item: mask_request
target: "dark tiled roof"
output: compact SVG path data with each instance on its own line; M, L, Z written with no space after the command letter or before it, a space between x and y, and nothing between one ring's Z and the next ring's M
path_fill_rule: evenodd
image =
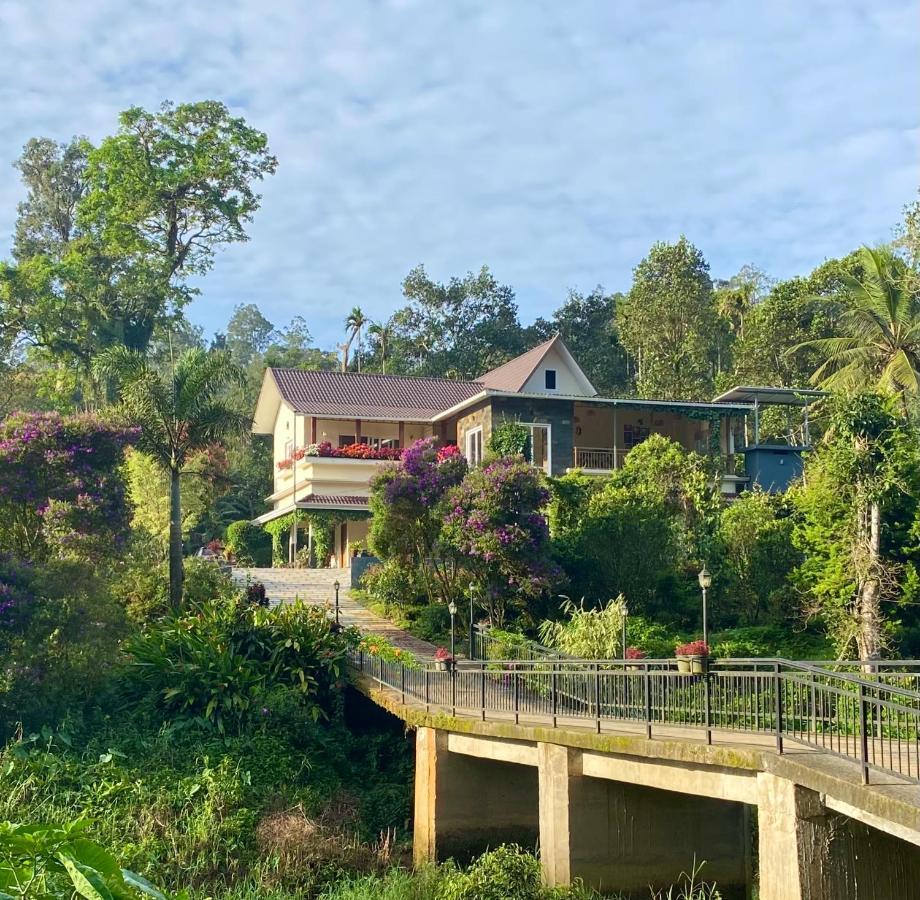
M556 336L504 364L480 376L478 381L488 389L515 392L520 392L552 345L560 338Z
M335 509L353 507L368 507L368 497L353 495L319 495L311 493L305 497L297 499L297 507L322 508Z
M297 413L324 416L428 421L439 413L482 392L484 386L478 382L416 377L271 368L272 374L283 398Z

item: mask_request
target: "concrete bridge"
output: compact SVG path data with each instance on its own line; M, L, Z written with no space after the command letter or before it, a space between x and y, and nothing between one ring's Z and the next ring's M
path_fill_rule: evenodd
M725 899L749 897L756 882L761 900L899 900L920 897L920 771L917 766L920 701L913 668L906 665L869 676L783 660L723 661L704 675L678 673L668 661L648 662L553 660L468 662L453 670L398 665L355 654L356 682L366 695L416 730L415 861L468 856L505 840L539 845L546 883L561 886L579 878L591 886L647 898L650 886L667 886L696 861L704 861L703 878L717 881Z

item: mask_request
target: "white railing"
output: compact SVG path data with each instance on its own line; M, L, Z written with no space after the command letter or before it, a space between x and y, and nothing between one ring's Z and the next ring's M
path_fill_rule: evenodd
M622 464L626 451L607 448L596 448L574 447L574 467L591 470L610 471Z

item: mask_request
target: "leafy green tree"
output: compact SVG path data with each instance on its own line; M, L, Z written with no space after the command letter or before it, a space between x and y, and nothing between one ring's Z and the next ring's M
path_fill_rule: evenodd
M274 325L266 318L254 303L237 305L228 323L225 338L225 345L240 366L248 366L256 356L263 353L271 343L274 332Z
M180 609L183 593L183 564L181 476L193 456L230 435L243 433L249 424L249 418L235 410L223 397L227 388L242 383L243 373L226 351L189 350L179 358L170 377L165 377L151 368L142 355L124 348L111 348L97 359L95 369L99 377L111 379L117 383L124 415L140 429L137 447L155 459L169 473L170 489L169 560L170 578L170 604L174 610Z
M379 354L382 374L386 374L390 348L394 334L393 318L392 317L385 322L372 322L368 328L368 332L372 337L376 343L376 350Z
M400 371L416 374L465 378L475 378L526 350L524 332L518 320L518 310L513 290L499 283L485 266L477 273L469 273L461 279L454 277L446 284L433 281L421 265L409 272L403 283L403 292L409 304L394 315L394 363L398 363Z
M619 342L614 324L617 305L623 298L621 294L606 295L600 286L586 296L571 290L564 304L554 312L550 320L539 318L530 329L537 340L547 340L558 332L600 394L621 394L629 392L631 388L625 351Z
M848 392L876 390L915 400L920 396L920 293L915 291L907 263L888 248L864 248L858 253L861 273L857 275L843 274L841 291L835 298L839 306L837 326L838 336L813 340L799 345L791 350L814 349L823 360L812 376L812 381L827 389Z
M896 600L902 588L904 540L891 540L901 521L912 519L903 507L916 508L920 454L916 430L908 427L892 402L873 394L860 394L850 398L839 398L833 407L831 431L807 465L805 483L791 494L800 516L793 536L804 557L794 576L807 598L807 612L825 621L842 654L855 644L860 659L878 658L888 637L883 605Z
M701 252L682 236L676 244L656 243L634 271L632 288L617 308L618 333L623 346L635 361L637 369L637 389L640 396L660 398L708 398L712 394L713 374L717 354L719 321L713 300L712 284L707 264Z
M166 104L155 114L134 107L121 115L119 133L93 148L82 138L62 146L42 138L28 143L18 164L28 191L17 221L13 264L0 264L0 331L22 337L51 371L67 371L78 392L69 401L86 403L92 359L101 349L120 345L144 352L154 334L198 291L188 282L209 270L218 246L247 239L245 227L260 204L252 184L275 170L276 162L267 149L265 135L251 128L216 101L179 105Z
M747 491L721 511L716 536L716 552L709 564L716 570L714 585L718 602L712 605L721 612L717 618L726 624L757 625L766 621L779 622L792 618L797 611L788 604L791 588L788 577L801 560L801 553L794 547L792 537L794 520L785 498L758 491Z

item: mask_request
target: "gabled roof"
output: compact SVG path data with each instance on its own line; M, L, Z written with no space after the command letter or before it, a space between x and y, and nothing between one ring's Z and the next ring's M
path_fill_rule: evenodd
M504 364L482 375L478 380L486 389L513 392L521 392L543 360L554 349L559 353L577 381L589 396L597 393L560 337L557 333L554 337Z
M483 386L475 382L433 378L275 368L269 368L266 372L255 421L271 431L276 409L266 417L260 416L259 407L269 404L270 382L276 389L278 398L296 412L322 417L398 420L427 422L440 412L483 392Z

